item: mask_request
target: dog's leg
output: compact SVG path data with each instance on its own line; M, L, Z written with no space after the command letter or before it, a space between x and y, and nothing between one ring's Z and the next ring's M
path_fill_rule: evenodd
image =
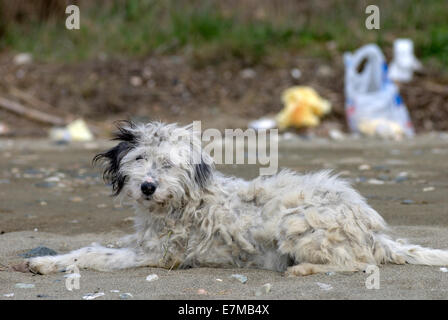
M285 271L285 276L305 276L314 274L318 273L335 272L354 272L358 271L363 270L368 266L362 263L356 263L346 266L338 266L336 265L320 264L302 263L288 268L286 272Z
M35 257L28 260L28 267L31 272L42 274L46 274L63 270L70 266L75 265L79 268L86 268L101 271L109 271L134 267L145 266L158 266L159 257L154 255L139 253L135 250L130 248L113 249L104 247L97 245L82 248L63 255Z

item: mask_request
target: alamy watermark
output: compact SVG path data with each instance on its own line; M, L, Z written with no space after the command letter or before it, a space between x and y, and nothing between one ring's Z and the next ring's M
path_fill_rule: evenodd
M366 274L370 275L366 278L365 285L367 289L380 289L380 274L379 267L375 265L368 265L365 271Z
M79 30L80 28L80 10L78 6L74 5L70 5L66 7L65 13L69 15L66 19L66 20L65 24L67 29L72 30Z
M64 276L66 279L65 285L67 290L71 291L80 289L80 277L81 279L80 271L76 264L75 266L75 264L68 266L66 269L66 275Z
M368 30L376 29L376 30L380 29L380 10L378 6L374 5L370 5L366 7L365 12L365 13L370 15L365 19L365 25Z
M192 135L196 135L202 143L202 151L206 154L208 154L215 164L260 164L259 175L271 175L276 173L278 169L278 129L261 129L257 130L249 128L244 131L241 129L225 129L224 136L220 130L211 128L202 131L201 121L194 121ZM192 157L191 162L194 164L199 164L205 160L200 152L191 152ZM176 149L173 149L169 159L175 164L178 158ZM184 135L173 138L190 140L192 146L192 136L185 136Z

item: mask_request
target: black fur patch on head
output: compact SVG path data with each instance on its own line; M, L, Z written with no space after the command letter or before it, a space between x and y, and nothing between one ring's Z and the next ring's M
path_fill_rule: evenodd
M113 195L115 196L120 193L126 182L127 176L123 175L119 172L121 161L126 154L135 146L137 139L133 132L127 128L134 128L135 126L132 122L126 121L121 121L117 125L118 130L114 135L113 140L118 140L122 141L118 145L107 151L96 155L93 159L93 163L95 164L100 161L104 161L106 164L103 174L103 180L108 184L112 184ZM126 126L121 125L123 122Z
M131 144L136 144L137 142L137 138L138 138L135 134L135 133L128 129L133 129L135 128L135 124L131 121L125 120L121 120L114 123L116 124L118 131L114 132L114 136L112 140L117 140L130 143Z
M205 188L207 185L211 177L212 173L212 167L201 159L201 163L195 165L195 178L194 176L195 181L201 189Z

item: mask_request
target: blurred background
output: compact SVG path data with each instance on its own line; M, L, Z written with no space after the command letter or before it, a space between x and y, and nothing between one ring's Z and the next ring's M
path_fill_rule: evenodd
M96 135L108 136L113 120L130 118L144 121L159 120L184 124L201 119L204 127L227 128L245 128L251 120L277 114L282 108L281 93L293 85L309 85L332 104L332 110L313 131L325 135L329 128L347 131L344 108L344 68L342 56L345 51L352 51L368 43L378 44L390 62L395 38L413 39L416 56L424 66L409 83L400 84L400 92L409 111L417 133L448 129L448 2L443 0L387 0L383 1L333 0L172 0L161 1L147 0L76 1L54 0L0 0L0 105L0 136L46 136L52 126L65 124L77 118L83 118ZM67 30L65 8L70 4L78 5L81 13L80 30ZM380 30L367 30L365 9L370 3L380 7Z

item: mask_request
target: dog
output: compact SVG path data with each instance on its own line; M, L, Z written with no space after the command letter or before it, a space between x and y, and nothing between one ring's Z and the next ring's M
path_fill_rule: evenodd
M328 272L362 271L369 265L379 265L387 263L401 264L448 265L448 251L434 249L408 244L403 240L395 240L388 236L388 227L383 219L348 182L326 171L302 175L289 170L282 170L271 176L262 176L250 181L224 175L214 169L212 158L203 151L200 139L193 133L192 126L180 127L175 124L121 122L114 137L119 143L111 149L95 156L94 163L103 163L105 183L110 184L114 195L135 208L135 233L123 239L121 248L110 248L94 245L60 255L36 257L26 260L30 271L41 274L47 274L75 265L80 268L108 271L135 267L186 268L192 267L251 268L274 270L293 277Z

